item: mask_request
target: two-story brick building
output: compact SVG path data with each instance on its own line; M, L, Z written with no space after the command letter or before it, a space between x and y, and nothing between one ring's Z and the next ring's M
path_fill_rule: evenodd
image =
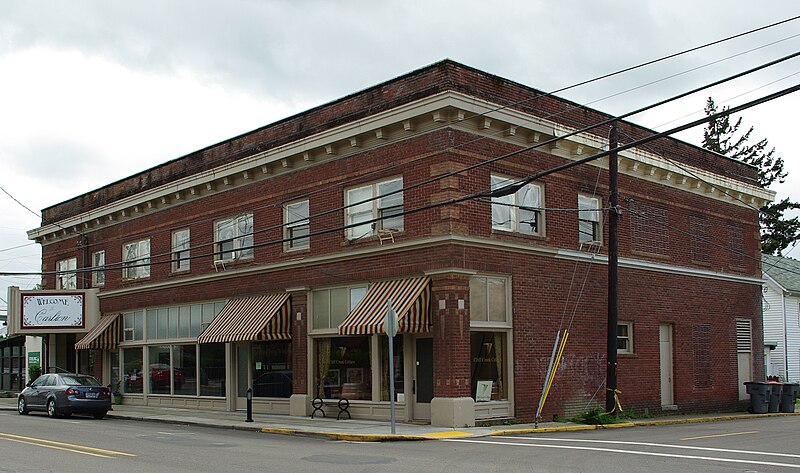
M570 337L543 416L574 414L603 400L606 365L606 253L607 158L549 175L502 197L487 194L509 182L608 149L607 126L551 142L554 137L609 119L608 115L451 61L443 61L176 159L43 210L43 224L28 235L42 245L45 275L45 290L94 288L102 316L96 325L46 336L47 361L99 374L125 392L125 403L243 409L247 389L252 387L257 411L308 416L312 397L348 397L354 418L389 419L388 339L382 327L388 299L399 316L400 332L393 341L398 418L458 426L492 418L534 419L557 331L569 327ZM720 409L739 405L742 381L763 377L761 339L758 207L773 195L757 186L756 169L677 140L664 139L620 153L620 277L618 341L620 399L626 409ZM623 143L653 132L624 121L619 126ZM495 160L526 147L536 148Z

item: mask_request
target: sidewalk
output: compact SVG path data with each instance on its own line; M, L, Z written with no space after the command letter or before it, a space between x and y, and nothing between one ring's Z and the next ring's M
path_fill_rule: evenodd
M107 418L112 418L231 429L257 431L268 433L317 437L338 440L365 441L392 441L425 440L462 437L474 437L602 429L720 421L773 416L788 416L800 414L755 414L741 413L698 415L687 416L681 415L635 420L630 422L601 426L551 422L539 423L538 427L533 424L517 424L457 429L396 422L396 433L392 435L390 423L385 421L353 420L337 420L333 418L319 418L254 414L252 422L245 422L246 415L243 411L232 412L143 406L115 405ZM0 398L0 410L16 412L16 398Z

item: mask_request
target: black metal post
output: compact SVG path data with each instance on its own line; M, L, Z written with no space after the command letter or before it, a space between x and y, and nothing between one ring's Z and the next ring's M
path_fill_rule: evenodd
M607 412L612 412L616 406L617 375L616 377L617 355L618 296L618 220L619 216L618 205L618 153L614 151L609 154L609 234L608 257L608 301L607 354L606 401L605 406ZM617 123L613 122L611 128L609 138L609 151L613 150L618 147L618 136Z
M252 388L248 388L246 395L247 403L246 402L247 406L246 405L247 411L247 417L245 421L246 422L253 422L252 413L252 399L253 397Z

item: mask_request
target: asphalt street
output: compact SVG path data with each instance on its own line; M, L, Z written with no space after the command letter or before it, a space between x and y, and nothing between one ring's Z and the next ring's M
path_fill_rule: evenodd
M800 444L794 439L800 427L800 417L792 416L600 430L460 438L406 442L356 442L270 434L261 432L114 419L97 420L76 416L66 419L51 419L39 414L20 416L12 411L1 411L0 417L0 472L42 471L75 472L143 471L173 472L252 471L309 472L397 471L402 472L589 472L651 471L672 472L702 471L706 473L723 472L797 471L800 467Z

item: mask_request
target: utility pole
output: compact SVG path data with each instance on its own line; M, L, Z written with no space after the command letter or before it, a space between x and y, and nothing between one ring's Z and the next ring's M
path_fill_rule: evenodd
M611 124L609 139L609 196L609 235L608 258L608 304L607 351L606 400L605 407L607 412L612 412L616 406L617 375L616 377L617 355L618 296L618 221L619 217L618 202L618 156L615 150L618 146L618 138L617 121Z

